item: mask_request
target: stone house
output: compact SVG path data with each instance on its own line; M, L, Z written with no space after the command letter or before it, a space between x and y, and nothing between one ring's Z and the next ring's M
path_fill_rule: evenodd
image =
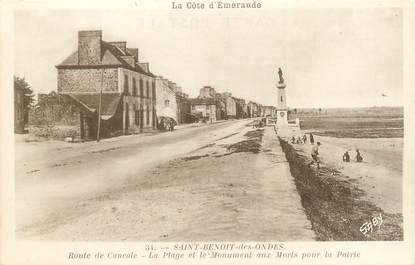
M102 40L102 30L94 31L78 31L78 49L57 66L58 74L58 93L69 96L81 109L80 117L81 139L95 139L98 119L99 107L101 101L101 123L102 127L101 136L106 137L121 134L128 134L156 128L156 95L155 76L150 72L148 63L139 62L139 52L137 48L127 48L126 41L116 42L106 42Z
M224 99L221 93L217 93L215 89L213 87L209 86L205 86L200 89L200 90L198 98L201 99L213 99L213 101L216 105L215 110L216 108L216 120L220 120L225 118L226 116L226 104Z
M218 120L217 115L218 108L217 107L218 102L215 99L206 97L207 98L197 98L189 99L191 106L191 114L197 118L199 120L201 120L207 122L214 122Z
M259 115L259 111L258 104L252 101L249 101L248 103L248 107L249 117L251 118L260 116Z
M248 116L247 109L247 105L244 99L238 98L234 98L236 105L236 118L240 119L241 118L247 118Z
M191 105L189 99L189 95L181 91L177 91L176 94L177 109L177 113L178 121L177 119L178 124L190 123L194 120L191 114Z
M222 98L224 99L225 107L225 111L227 119L232 118L237 118L237 115L236 102L232 96L232 94L228 92L224 92L223 94L222 92Z
M157 100L156 98L157 106L157 112L158 116L167 116L172 118L179 124L188 123L192 121L191 109L188 95L182 91L182 88L175 83L169 80L162 77L156 77L156 88Z
M169 85L170 81L160 76L156 77L156 92L157 96L156 101L156 110L158 116L166 116L172 118L178 123L178 109L176 97L176 92Z
M257 109L258 117L264 117L265 111L264 113L263 105L261 104L257 104Z
M181 87L176 85L176 83L169 81L169 87L174 91L176 96L177 110L177 119L178 124L188 123L192 120L191 116L190 103L188 99L189 98L188 94L187 94L183 92Z
M214 88L209 86L205 86L200 89L199 96L197 97L202 98L215 98L216 96L216 92Z

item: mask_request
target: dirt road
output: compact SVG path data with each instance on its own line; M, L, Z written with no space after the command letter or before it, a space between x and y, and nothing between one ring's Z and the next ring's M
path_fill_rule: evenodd
M25 239L70 240L237 240L314 240L314 234L302 208L286 159L271 128L260 131L251 128L246 120L229 122L153 135L138 135L106 140L99 143L72 144L58 143L18 143L16 147L16 160L17 166L16 187L16 213L17 237Z

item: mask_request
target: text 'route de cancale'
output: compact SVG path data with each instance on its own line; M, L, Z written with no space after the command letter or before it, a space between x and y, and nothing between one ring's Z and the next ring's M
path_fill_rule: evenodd
M253 1L251 2L233 2L213 1L204 3L204 2L189 1L187 2L176 2L172 1L171 4L171 8L174 9L193 9L193 10L197 9L201 10L202 9L252 9L261 8L262 6L260 2Z

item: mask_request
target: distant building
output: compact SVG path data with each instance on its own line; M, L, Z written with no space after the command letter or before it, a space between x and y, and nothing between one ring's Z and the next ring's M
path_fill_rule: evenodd
M226 116L226 104L222 96L222 94L216 92L216 91L213 87L209 86L205 86L200 89L200 93L199 94L198 99L213 99L213 102L215 102L216 116L216 120L220 120L225 118ZM191 104L193 104L192 101Z
M274 106L262 106L263 115L261 116L267 116L276 117L277 115L277 108Z
M177 111L177 115L178 121L177 119L178 124L189 123L194 120L193 119L191 113L191 104L189 100L189 95L183 92L179 91L176 92Z
M224 100L225 106L225 110L227 119L232 118L237 118L237 115L236 102L232 96L232 94L228 92L224 92L223 94L222 92L222 97Z
M214 88L209 86L204 86L204 87L200 89L199 96L197 97L202 98L215 98L216 96L216 92Z
M194 99L189 99L189 100L191 107L191 114L199 120L202 120L208 122L214 122L218 120L217 115L218 107L217 109L218 101L212 98L192 98Z
M156 109L158 117L165 116L173 118L178 123L178 109L176 97L176 93L169 84L168 80L161 77L156 77L156 92L157 96L156 101Z
M182 92L182 88L175 83L169 80L162 77L156 77L157 111L157 116L167 116L172 118L179 124L188 123L193 120L191 115L190 104L188 98L188 94Z
M248 102L248 106L249 116L250 118L259 117L259 111L258 104L254 102L250 101Z
M60 64L56 66L58 70L58 93L69 96L81 109L80 122L81 138L88 139L96 139L97 125L100 98L102 98L101 113L102 136L110 136L120 133L127 134L156 128L156 95L155 76L149 71L149 64L140 62L138 48L127 48L126 42L106 42L102 40L102 31L78 31L78 49ZM102 97L99 96L102 89Z
M258 113L258 117L264 117L265 112L262 104L257 104L258 108L257 113Z
M236 98L234 98L236 105L236 116L238 119L241 118L247 118L248 116L247 104L246 103L244 99Z

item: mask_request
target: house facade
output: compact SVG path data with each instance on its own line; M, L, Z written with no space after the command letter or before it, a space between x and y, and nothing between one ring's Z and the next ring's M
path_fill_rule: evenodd
M166 116L172 118L178 123L178 106L176 97L176 93L169 85L169 80L168 80L160 76L156 78L156 92L157 96L156 101L156 110L158 116Z
M259 107L258 104L252 101L249 101L248 104L249 116L250 118L257 117L260 115L259 111Z
M194 99L189 99L191 107L191 114L197 118L199 120L201 120L207 122L214 122L218 120L217 115L218 108L217 107L217 102L215 99L209 98L192 98Z
M78 31L78 49L60 64L56 66L58 73L58 93L70 97L81 109L80 118L81 138L94 139L96 135L99 112L102 126L101 135L105 137L120 134L128 134L156 128L156 83L155 76L150 72L148 63L139 62L139 54L137 48L127 48L126 42L106 42L102 40L102 31Z
M193 119L191 113L191 105L189 99L189 95L183 92L179 91L176 92L177 111L177 115L178 121L177 119L178 124L190 123Z
M244 99L238 98L234 98L236 105L236 118L240 119L241 118L247 118L248 116L247 109L247 105Z
M216 96L216 91L213 87L209 86L205 86L201 88L199 92L199 98L215 98Z
M225 104L225 110L227 119L232 118L237 118L237 113L236 102L232 96L232 94L228 92L224 92L223 94L222 92L222 97Z

